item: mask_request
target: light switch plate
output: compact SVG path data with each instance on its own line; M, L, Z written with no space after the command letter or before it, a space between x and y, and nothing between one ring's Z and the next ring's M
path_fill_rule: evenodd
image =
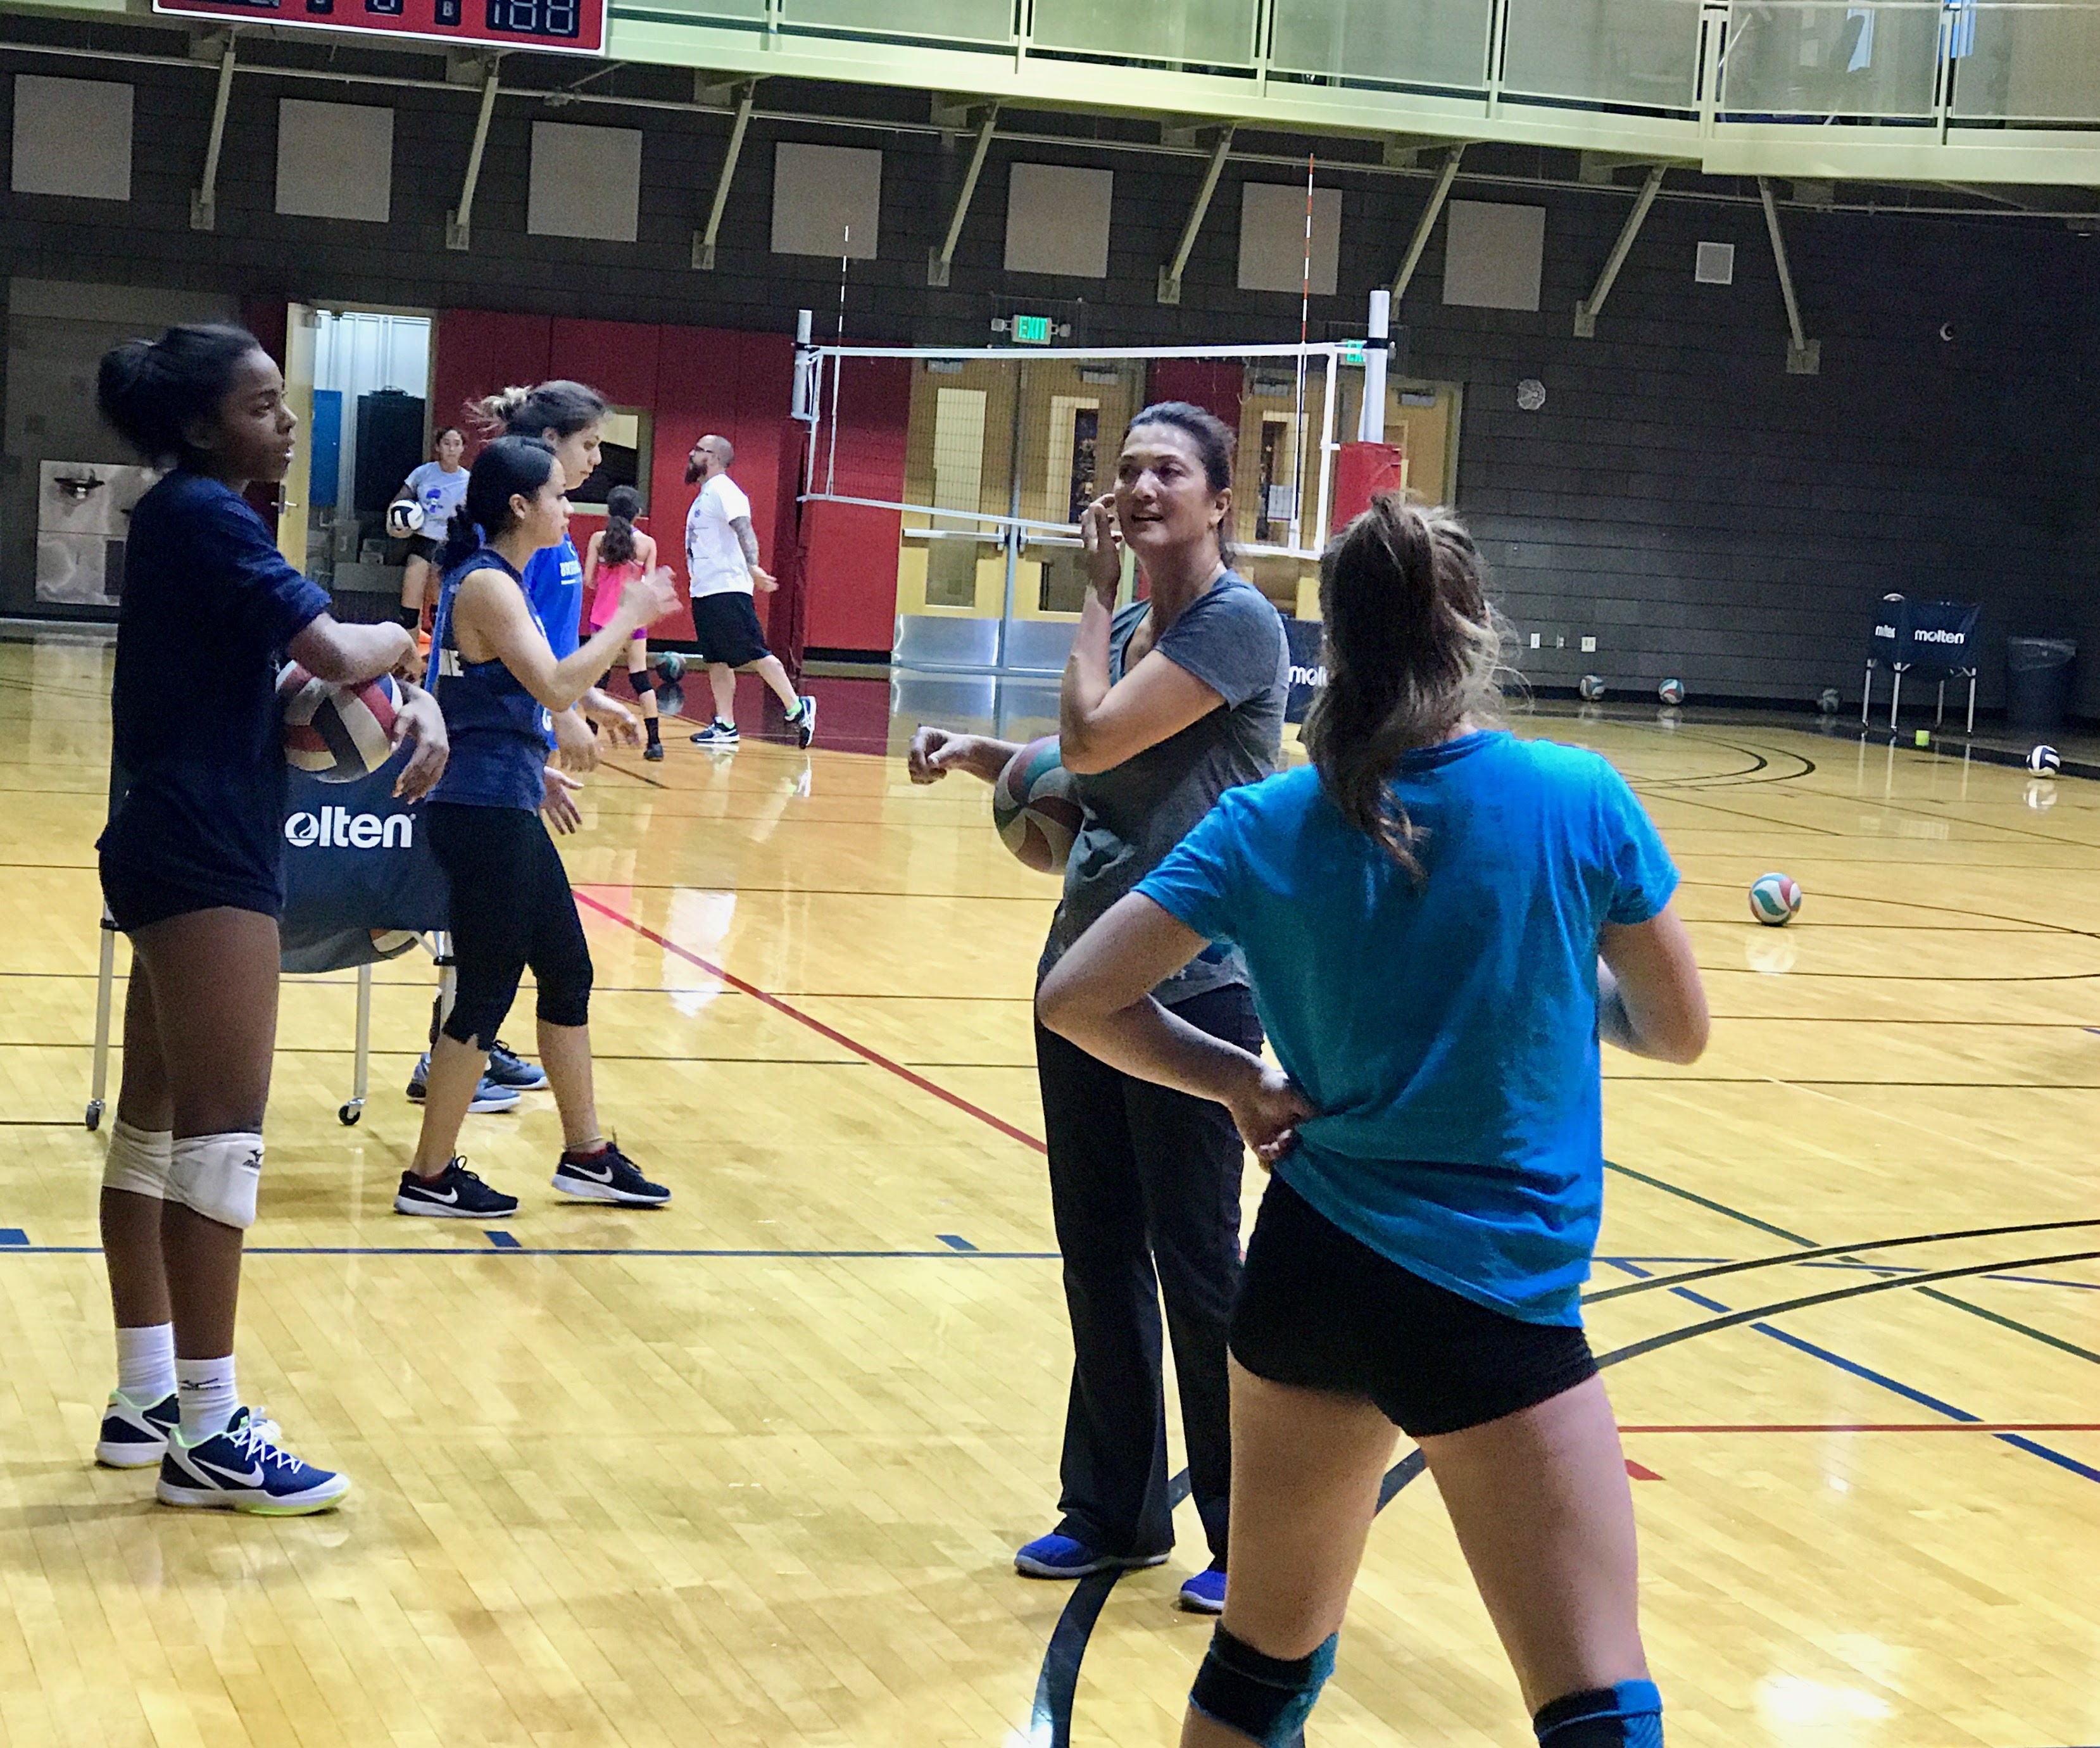
M1597 638L1593 635L1586 635L1581 638L1581 651L1584 653L1595 653L1597 647Z
M1541 633L1535 631L1530 633L1529 641L1529 648L1535 650L1541 648Z

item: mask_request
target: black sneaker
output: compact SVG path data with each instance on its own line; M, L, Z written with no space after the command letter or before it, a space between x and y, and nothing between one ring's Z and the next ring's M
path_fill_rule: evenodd
M740 744L740 734L736 724L717 718L706 727L690 737L692 744L705 748L731 748Z
M818 701L814 695L801 695L800 708L796 713L788 719L797 735L800 748L805 749L813 744Z
M651 739L644 748L642 756L647 761L660 761L664 759L665 753L660 739Z
M616 1144L608 1142L601 1151L580 1157L565 1152L551 1181L554 1188L574 1198L635 1206L661 1206L671 1199L669 1190L646 1181Z
M468 1219L507 1217L518 1207L518 1198L495 1190L465 1167L463 1157L455 1156L438 1178L427 1180L405 1170L394 1203L395 1212L405 1215Z
M541 1090L549 1084L544 1068L520 1057L499 1039L491 1043L483 1079L500 1087L518 1092Z

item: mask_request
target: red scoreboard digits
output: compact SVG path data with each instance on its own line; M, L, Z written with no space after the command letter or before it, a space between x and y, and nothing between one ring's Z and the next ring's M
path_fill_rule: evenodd
M457 43L485 43L571 53L598 54L603 51L606 0L153 0L153 11L164 14L320 28L338 31Z

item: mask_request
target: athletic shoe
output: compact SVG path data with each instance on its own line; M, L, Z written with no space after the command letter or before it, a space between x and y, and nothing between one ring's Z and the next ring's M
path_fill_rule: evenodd
M615 1143L609 1143L599 1152L580 1157L564 1152L552 1180L553 1188L577 1199L637 1206L661 1206L670 1199L671 1191L646 1180Z
M499 1039L490 1044L484 1079L502 1088L521 1092L543 1089L549 1084L545 1069L515 1053Z
M665 753L660 740L650 741L644 748L642 756L647 761L660 761L664 759Z
M1214 1566L1189 1578L1180 1587L1179 1605L1186 1611L1208 1615L1220 1615L1224 1609L1227 1583L1227 1574Z
M800 708L796 713L788 719L796 732L800 747L805 749L810 746L814 739L818 700L812 695L802 694L800 697Z
M395 1212L405 1215L469 1219L505 1217L514 1212L518 1205L518 1198L495 1190L465 1167L463 1157L455 1156L435 1179L427 1180L410 1171L404 1171L394 1203Z
M103 1467L120 1469L139 1468L160 1461L167 1447L169 1430L179 1421L179 1397L172 1392L165 1399L143 1407L135 1403L120 1390L111 1393L95 1453L95 1461Z
M277 1429L240 1407L223 1431L192 1443L184 1439L177 1426L170 1435L156 1490L159 1501L168 1505L241 1511L270 1516L302 1516L333 1508L350 1489L347 1477L307 1464L279 1443Z
M1036 1538L1017 1551L1013 1559L1017 1572L1024 1576L1043 1578L1082 1578L1103 1571L1149 1568L1162 1565L1169 1556L1166 1551L1150 1555L1121 1556L1104 1553L1071 1537L1053 1533Z
M705 748L734 748L740 744L740 733L736 724L717 718L706 727L690 737L691 744Z
M510 1110L519 1102L518 1092L488 1074L484 1072L469 1107L470 1114L483 1114ZM424 1103L426 1097L430 1057L427 1052L420 1057L407 1088L407 1096L412 1103Z

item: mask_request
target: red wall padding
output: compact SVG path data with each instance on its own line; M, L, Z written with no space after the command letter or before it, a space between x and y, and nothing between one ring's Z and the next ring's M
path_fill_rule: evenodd
M808 550L807 642L812 647L885 651L892 647L895 626L897 567L902 518L895 512L848 505L816 503L806 506L805 535ZM815 461L813 488L831 480L830 488L840 495L900 501L903 496L912 366L906 359L849 360L840 396L835 450L828 428Z
M1189 402L1215 414L1235 434L1239 429L1245 369L1239 362L1193 359L1161 359L1151 364L1148 386L1148 401L1154 403L1175 400Z

